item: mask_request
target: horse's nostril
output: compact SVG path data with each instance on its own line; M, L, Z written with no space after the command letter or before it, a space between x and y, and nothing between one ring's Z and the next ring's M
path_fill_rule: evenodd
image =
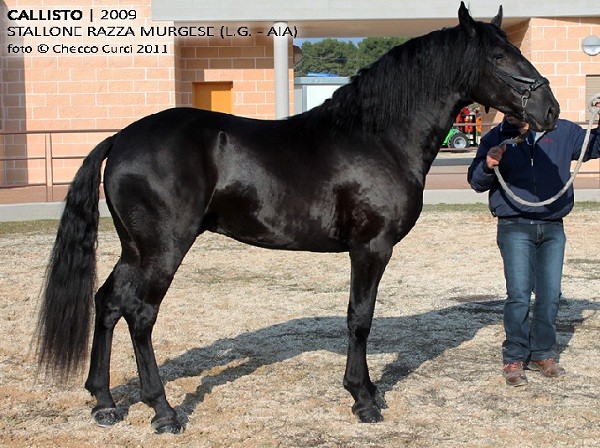
M546 123L550 124L555 122L558 116L558 113L559 109L553 106L550 106L546 117Z

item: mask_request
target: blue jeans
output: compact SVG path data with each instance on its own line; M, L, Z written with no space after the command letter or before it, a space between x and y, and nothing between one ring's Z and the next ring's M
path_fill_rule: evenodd
M520 361L526 362L530 359L539 360L548 358L556 341L556 321L561 293L561 281L566 239L562 222L551 222L539 224L518 223L503 219L498 219L497 241L503 260L507 294L503 317L506 340L502 343L504 364ZM535 300L530 314L531 291L535 291Z

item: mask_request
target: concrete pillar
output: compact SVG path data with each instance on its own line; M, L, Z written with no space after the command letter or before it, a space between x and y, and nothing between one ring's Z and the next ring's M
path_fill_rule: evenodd
M275 119L287 117L289 114L289 83L288 60L288 35L281 35L288 25L286 22L275 22L274 27L280 35L274 35L274 73L275 95Z

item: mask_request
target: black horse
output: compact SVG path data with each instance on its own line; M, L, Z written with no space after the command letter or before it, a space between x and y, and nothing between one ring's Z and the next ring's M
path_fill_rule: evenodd
M64 379L79 368L87 352L92 303L95 299L95 324L89 374L85 387L98 400L92 414L99 425L112 425L121 418L109 389L109 365L114 326L122 316L126 319L135 351L141 387L141 400L156 410L151 424L156 432L180 432L182 428L166 398L150 339L159 307L184 256L200 233L212 231L264 248L350 253L351 285L347 319L349 339L344 386L356 400L352 410L362 422L382 421L380 396L368 373L366 347L372 321L378 285L395 244L412 229L421 211L425 177L459 109L474 101L526 119L534 130L553 129L560 109L547 83L501 30L502 8L490 24L474 21L461 3L458 27L436 31L398 46L359 73L324 104L305 113L282 120L263 121L189 108L176 108L145 117L100 143L83 162L70 187L50 262L38 326L40 366ZM104 186L107 201L123 251L110 276L95 294L95 256L101 164L106 159Z

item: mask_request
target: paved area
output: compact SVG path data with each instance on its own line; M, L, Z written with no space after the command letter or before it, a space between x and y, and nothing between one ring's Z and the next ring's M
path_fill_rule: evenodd
M471 190L466 180L468 167L474 155L474 151L453 152L444 150L439 153L427 177L424 198L425 204L437 204L441 203L454 204L487 203L487 193L479 194ZM62 210L62 202L67 190L67 186L55 186L53 192L47 191L46 186L32 186L32 187L13 189L0 189L0 221L17 221L41 219L58 219ZM586 172L585 167L575 180L576 196L576 201L591 201L600 202L600 172ZM101 200L101 216L109 216L105 201Z

